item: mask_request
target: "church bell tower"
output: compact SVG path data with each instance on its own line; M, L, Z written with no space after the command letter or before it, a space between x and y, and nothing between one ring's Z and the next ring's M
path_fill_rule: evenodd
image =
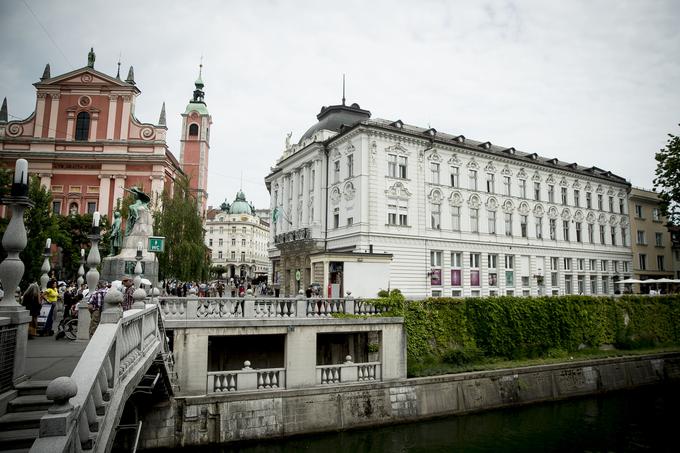
M199 67L199 74L195 84L195 89L193 93L193 97L189 102L182 116L182 133L180 141L180 163L183 170L188 176L190 180L190 189L197 197L200 213L203 217L206 212L209 151L210 128L212 120L204 100L204 84L202 80L202 63Z

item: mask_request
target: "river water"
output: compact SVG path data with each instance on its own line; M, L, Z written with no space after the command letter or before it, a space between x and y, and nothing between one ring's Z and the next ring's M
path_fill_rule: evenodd
M544 404L429 420L415 423L300 437L290 439L194 449L177 449L172 451L180 452L199 451L203 453L271 453L314 452L331 453L346 452L546 452L680 452L680 385L669 384L630 391Z

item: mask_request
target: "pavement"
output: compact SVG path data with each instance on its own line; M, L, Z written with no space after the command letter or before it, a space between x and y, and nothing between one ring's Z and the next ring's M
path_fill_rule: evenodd
M73 341L63 338L55 341L56 333L55 336L37 337L28 340L26 357L25 372L29 379L34 381L39 380L45 380L50 381L56 377L65 376L71 376L81 356L88 344L88 340L77 340Z

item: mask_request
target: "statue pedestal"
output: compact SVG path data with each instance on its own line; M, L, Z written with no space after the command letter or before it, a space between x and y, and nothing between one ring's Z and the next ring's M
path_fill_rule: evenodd
M143 271L143 277L149 280L156 286L158 279L158 263L155 259L155 254L146 251L148 244L148 238L153 235L152 220L150 211L145 207L140 207L138 211L138 218L130 234L125 236L123 240L123 244L120 253L114 256L105 257L102 261L102 267L101 278L108 281L120 280L125 275L133 277L136 263L136 259L138 244L142 244L142 258L141 262Z

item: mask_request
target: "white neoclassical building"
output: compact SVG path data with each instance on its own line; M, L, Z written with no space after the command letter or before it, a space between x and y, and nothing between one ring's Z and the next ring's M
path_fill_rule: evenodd
M344 104L322 108L317 123L302 136L298 144L288 146L265 180L271 195L271 207L276 219L271 228L270 256L274 282L289 294L311 282L340 283L341 292L350 291L358 280L342 272L348 262L379 262L388 267L388 281L380 287L398 288L408 297L567 294L614 294L616 280L630 276L632 260L627 206L630 183L611 172L470 139L394 121L371 119L369 111Z
M205 243L211 251L211 262L213 266L224 266L228 278L235 277L253 279L259 277L266 277L269 271L269 263L267 247L269 236L269 224L254 213L252 205L247 202L243 192L239 191L232 205L223 202L221 208L208 210L204 227L205 231Z

